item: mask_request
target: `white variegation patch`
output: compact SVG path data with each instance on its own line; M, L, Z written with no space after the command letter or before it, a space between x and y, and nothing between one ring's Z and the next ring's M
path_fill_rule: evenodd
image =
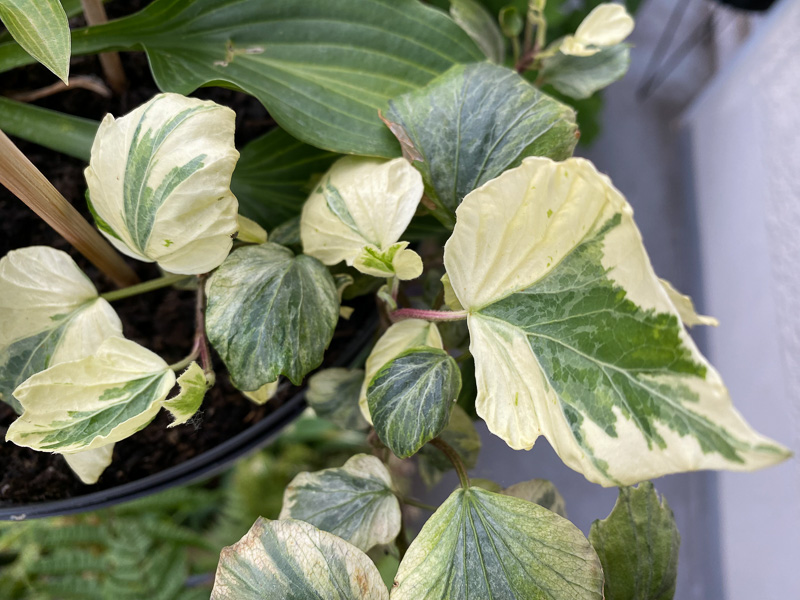
M331 266L343 261L362 272L379 277L397 276L402 279L412 279L421 275L422 265L419 256L406 248L407 242L397 243L413 217L423 193L422 176L406 159L400 158L388 161L361 157L344 157L336 162L323 177L304 205L300 229L304 252Z
M708 468L747 470L774 464L788 456L785 449L753 431L735 410L719 376L694 345L681 323L681 317L691 321L686 305L667 290L653 272L627 202L606 177L581 158L557 163L545 158L531 158L468 195L457 212L457 225L445 249L444 261L456 299L467 311L478 391L476 408L491 430L515 449L528 449L543 434L565 462L592 481L606 485L630 484L669 473Z
M257 404L262 405L272 399L277 392L279 384L279 379L265 384L255 391L246 391L240 390L245 397Z
M420 346L427 346L442 349L443 345L439 330L435 323L417 319L407 319L394 324L387 329L376 344L366 361L365 368L365 376L359 399L359 405L362 415L372 425L367 398L367 389L372 379L383 366L408 349Z
M627 12L623 5L614 3L606 3L599 5L589 13L576 30L575 34L566 36L560 44L559 49L563 54L577 56L591 56L599 52L604 48L619 44L630 35L634 27L634 20Z
M659 279L669 298L677 310L683 323L688 327L692 327L697 325L718 326L720 322L715 318L710 316L700 315L696 312L692 299L687 295L683 294L674 288L670 282L664 279Z
M96 483L107 467L111 464L113 456L114 442L94 449L63 455L66 462L70 468L79 478L85 485L92 485Z
M127 115L117 119L108 114L101 124L92 147L90 164L85 173L89 191L90 205L99 229L121 252L143 261L156 262L167 271L182 274L205 273L217 267L228 254L239 225L237 219L238 202L230 190L230 180L239 155L234 146L235 113L231 110L214 103L169 93L159 95Z

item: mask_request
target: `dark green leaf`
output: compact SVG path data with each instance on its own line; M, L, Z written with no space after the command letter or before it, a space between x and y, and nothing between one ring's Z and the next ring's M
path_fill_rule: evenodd
M298 385L307 373L320 365L338 320L339 303L333 278L323 264L308 255L294 256L290 250L270 242L262 245L244 247L234 251L211 276L207 283L208 304L206 314L206 323L209 339L224 361L237 388L251 392L283 375Z
M629 44L622 43L604 49L591 56L578 56L566 55L559 52L551 57L544 59L541 73L542 83L551 85L560 92L568 96L578 99L583 99L587 98L597 91L622 78L627 71L630 63Z

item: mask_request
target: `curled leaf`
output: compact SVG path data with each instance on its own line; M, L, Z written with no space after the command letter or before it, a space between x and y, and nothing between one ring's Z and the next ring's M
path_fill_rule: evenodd
M185 423L194 416L199 409L210 385L203 370L194 360L177 379L180 390L176 396L164 401L163 405L171 414L174 420L168 427L174 427Z
M634 29L634 21L622 4L610 3L605 3L597 6L588 14L578 27L574 35L570 35L565 37L559 47L560 52L564 54L584 57L593 55L605 48L618 44L625 40Z

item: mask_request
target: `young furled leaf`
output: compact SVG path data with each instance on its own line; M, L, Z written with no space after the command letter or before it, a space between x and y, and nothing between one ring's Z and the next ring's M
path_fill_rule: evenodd
M210 600L261 600L265 599L302 600L313 598L336 600L389 600L388 591L375 565L361 550L334 535L319 530L307 523L291 519L274 521L259 518L250 530L239 542L222 550Z
M438 436L456 451L467 469L471 469L475 467L481 447L481 440L472 420L461 406L455 403L452 407L447 426ZM429 445L424 445L418 453L418 466L421 478L429 487L435 485L441 478L442 474L453 469L453 465L450 461L440 450Z
M206 326L210 341L225 363L235 386L243 391L254 391L284 375L298 386L306 374L321 364L324 352L331 340L338 319L339 305L335 284L328 270L315 258L304 255L296 256L287 248L269 242L262 245L242 247L233 252L209 278L206 284L207 297Z
M369 383L367 394L369 409L378 438L399 458L409 458L429 441L438 436L446 428L450 415L450 411L459 393L461 385L460 371L453 358L443 350L429 347L415 347L400 354L384 365Z
M0 0L0 19L15 40L26 52L60 78L64 83L68 83L71 42L70 30L67 16L59 0Z
M111 443L91 450L81 451L69 454L63 454L64 459L70 468L85 485L94 485L112 461L115 444Z
M605 600L672 600L676 587L680 536L675 523L674 516L665 499L660 502L652 482L643 482L636 487L620 488L618 500L609 516L592 524L589 539L599 556L605 575Z
M382 462L374 456L359 454L351 458L340 468L332 468L312 473L304 472L296 476L286 489L280 519L290 518L305 521L324 531L334 534L366 552L377 545L390 544L400 532L401 524L400 505L392 489L391 475Z
M614 3L604 3L595 7L580 24L574 34L566 36L557 47L562 54L583 57L592 56L603 49L623 42L631 33L634 27L634 20L627 12L623 5Z
M545 508L520 499L471 487L456 490L425 524L401 561L391 598L395 600L464 600L548 598L552 600L602 600L603 574L597 555L581 532L570 522Z
M6 439L20 445L43 451L70 453L97 448L128 437L145 426L153 419L175 382L175 374L161 358L136 343L120 337L110 337L102 344L94 355L78 360L58 364L31 377L14 391L25 411L9 428Z
M571 155L577 141L577 129L574 110L544 94L510 69L487 63L455 66L426 87L391 100L387 118L404 131L422 158L413 163L422 173L427 195L436 206L435 216L451 228L455 220L455 210L466 195L528 156L545 156L555 159L564 159Z
M359 409L359 399L360 391L364 381L364 370L359 369L331 368L317 372L309 378L306 399L309 405L319 417L327 419L345 429L364 431L370 427L365 420Z
M367 392L369 384L380 369L394 358L412 347L427 346L434 348L443 348L442 340L436 324L428 321L417 319L407 319L394 324L388 328L377 342L366 361L365 368L365 375L359 398L359 405L362 415L372 425L367 398Z
M496 17L491 14L478 0L451 0L450 7L450 14L453 19L473 40L483 52L489 60L497 64L502 64L505 56L505 40Z
M423 185L419 173L403 158L387 161L357 157L344 157L336 162L323 177L304 205L301 220L301 236L304 252L317 258L327 265L333 265L342 261L364 273L378 277L398 277L402 279L412 279L422 274L421 258L413 251L406 249L407 243L398 241L413 217L423 193Z
M117 119L108 114L101 123L92 148L90 164L85 171L90 206L99 229L117 249L130 256L148 262L156 262L168 272L183 274L197 274L211 271L223 261L232 247L232 237L238 229L237 216L238 204L230 189L231 177L239 155L234 145L235 113L226 107L176 94L160 94L127 115Z
M579 56L567 55L559 52L542 60L542 69L540 73L542 80L542 85L551 85L559 92L567 96L577 99L586 99L599 90L622 78L627 72L630 62L630 53L628 44L623 43L605 48L590 56Z
M503 490L503 494L523 499L532 502L550 510L567 519L565 503L564 499L552 482L544 479L534 479L528 481L517 483Z
M185 423L195 415L202 403L206 392L210 386L203 370L194 360L176 380L180 388L179 394L174 397L164 401L163 406L170 412L174 419L168 427L174 427Z
M572 159L559 163L542 158L530 158L468 196L459 208L457 225L445 248L444 261L455 294L467 312L478 390L476 408L491 430L515 449L528 449L543 434L567 465L604 486L633 483L665 474L707 468L749 470L774 464L788 457L787 450L754 432L734 409L719 375L699 352L681 324L678 312L653 271L626 200L586 159Z

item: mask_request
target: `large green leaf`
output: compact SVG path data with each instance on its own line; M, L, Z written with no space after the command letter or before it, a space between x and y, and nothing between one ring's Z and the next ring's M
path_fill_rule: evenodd
M139 13L111 23L76 31L73 35L73 54L86 54L112 49L145 49L156 81L162 90L186 94L207 83L229 85L256 96L284 129L304 142L333 151L390 157L399 154L397 144L378 119L378 110L386 108L388 99L423 86L454 64L482 60L482 54L466 34L445 15L414 0L270 0L156 0ZM0 47L0 72L27 62L13 46Z
M668 473L708 468L748 470L775 464L788 456L786 449L753 431L735 410L720 376L700 353L681 324L679 311L654 273L625 198L587 160L573 159L558 163L542 158L530 158L468 196L459 208L457 225L445 248L444 261L456 298L469 313L470 349L475 361L478 392L475 407L490 429L515 449L530 448L543 433L566 464L601 485L629 484Z
M329 272L318 260L304 255L296 256L286 248L269 242L262 245L244 247L234 251L211 276L206 285L208 300L206 323L209 339L225 363L236 387L245 391L254 391L284 375L298 386L307 373L320 365L338 320L339 304L335 283Z
M70 51L71 43L69 25L65 11L58 0L0 0L0 20L23 49L66 83L69 73Z
M573 110L539 91L510 69L485 63L465 66L456 66L421 90L409 93L391 101L387 119L402 130L413 145L415 164L422 174L427 194L437 208L434 214L444 222L452 225L456 208L467 194L509 168L516 166L527 156L545 156L558 160L569 157L577 141L577 128Z
M602 600L603 574L596 554L584 536L573 524L545 508L523 500L473 487L455 491L426 523L401 562L391 600L545 600Z
M400 532L401 524L400 505L392 489L391 475L379 458L365 454L359 454L351 458L340 468L327 469L311 473L303 472L296 476L286 489L280 519L292 518L305 521L324 531L334 534L366 552L376 545L392 543Z
M367 394L369 409L377 435L384 444L398 457L407 458L413 455L426 443L440 434L447 425L452 407L459 394L461 385L460 372L453 358L443 350L430 347L416 347L402 353L383 366L369 383Z
M559 52L551 57L544 59L541 73L542 83L551 85L560 92L573 98L580 99L587 98L599 90L622 78L627 71L630 63L629 44L622 43L604 49L590 56L579 56L567 55Z
M620 488L618 500L607 519L595 521L592 525L589 538L599 556L605 575L605 600L672 600L676 588L680 536L675 523L674 516L665 499L660 502L652 482L643 482L637 487Z
M222 550L210 600L388 600L388 591L375 565L360 549L329 533L321 531L302 521L290 520L270 521L260 517L250 530L239 542Z

